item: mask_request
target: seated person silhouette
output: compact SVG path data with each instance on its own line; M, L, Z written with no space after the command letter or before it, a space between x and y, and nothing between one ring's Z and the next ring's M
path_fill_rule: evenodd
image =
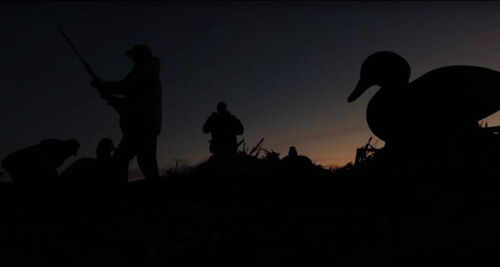
M284 157L281 161L283 166L286 170L306 170L313 167L314 165L311 159L310 160L307 156L299 155L295 146L291 146L289 149L288 155Z
M211 133L212 139L210 142L210 151L213 155L213 159L225 159L233 157L237 154L237 135L243 134L243 126L240 120L228 111L226 103L220 101L217 106L217 112L215 112L208 118L203 127L203 133Z
M75 155L79 147L79 143L76 139L64 140L46 139L37 144L10 154L2 161L2 166L21 190L22 200L31 199L35 205L43 205L44 191L54 184L58 182L58 169L70 156Z

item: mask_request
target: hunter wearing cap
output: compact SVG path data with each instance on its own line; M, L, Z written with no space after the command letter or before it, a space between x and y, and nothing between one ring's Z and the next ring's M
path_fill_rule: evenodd
M91 86L98 88L102 97L107 100L109 104L117 110L120 116L120 125L123 135L122 139L114 155L118 169L120 178L125 183L128 179L128 166L131 159L137 156L138 164L146 180L152 180L159 177L156 153L157 137L160 133L161 129L161 100L162 92L159 74L160 63L158 58L152 56L152 52L148 46L144 45L136 45L124 54L133 61L134 67L121 81L103 81L99 79L92 80Z

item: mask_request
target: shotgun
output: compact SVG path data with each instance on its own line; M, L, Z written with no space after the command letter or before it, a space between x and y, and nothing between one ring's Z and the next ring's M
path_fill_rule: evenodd
M61 26L58 26L58 30L59 30L63 37L68 43L81 62L84 66L87 71L93 80L99 80L99 78L94 72L90 66L82 57L67 35L66 35Z

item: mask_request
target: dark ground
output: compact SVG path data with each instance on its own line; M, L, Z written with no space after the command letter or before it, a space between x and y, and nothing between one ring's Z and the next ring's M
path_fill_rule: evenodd
M499 178L500 168L492 154L471 157L467 162L434 167L426 163L393 166L394 162L381 156L361 166L349 166L333 171L316 168L283 169L279 164L246 156L223 171L209 162L185 174L172 174L157 182L147 184L143 181L131 182L127 186L124 200L120 202L118 196L90 188L84 192L55 187L48 189L45 203L34 209L27 209L21 201L18 189L14 183L5 183L0 185L2 203L0 227L0 266L193 266L197 265L232 266L278 266L282 265L325 266L500 266L499 242L500 238Z

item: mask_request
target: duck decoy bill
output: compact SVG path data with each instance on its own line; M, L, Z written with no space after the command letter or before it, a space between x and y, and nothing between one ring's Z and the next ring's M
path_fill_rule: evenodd
M354 101L360 97L371 85L370 83L363 79L360 79L356 87L352 93L350 95L347 100L350 103Z

